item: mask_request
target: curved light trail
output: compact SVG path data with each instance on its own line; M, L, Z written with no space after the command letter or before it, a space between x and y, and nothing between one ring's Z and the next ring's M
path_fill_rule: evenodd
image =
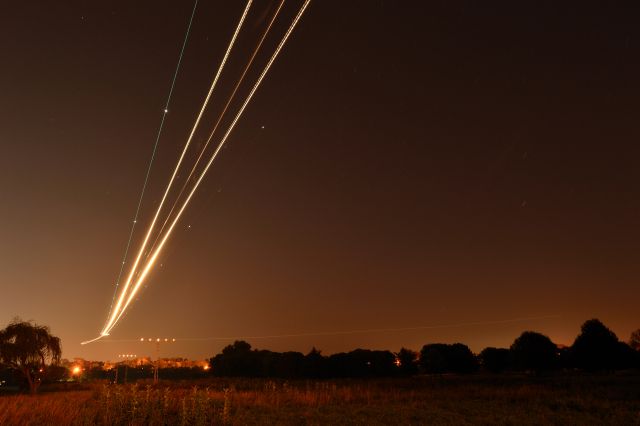
M102 337L107 336L122 308L122 304L129 289L132 280L145 249L159 215L179 169L200 121L224 67L251 6L253 0L248 0L242 15L215 76L210 88L197 117L187 141L178 161L156 212L135 260L115 307L112 311L98 339ZM92 342L88 340L86 343Z
M116 324L122 316L139 290L140 287L146 278L176 225L204 177L218 155L242 114L258 88L297 24L311 0L306 0L302 7L296 16L267 64L227 130L195 184L158 245L150 257L129 294L126 302L112 322L103 330L102 335L106 336L109 332Z
M191 15L177 63L166 102L164 107L162 116L150 159L134 217L131 227L130 232L120 267L109 312L108 319L112 312L114 302L116 298L120 282L125 266L126 261L139 215L150 174L155 158L159 142L164 126L166 116L169 110L170 103L186 47L196 10L199 0L195 0Z
M144 281L153 267L178 222L209 169L217 157L255 93L307 8L311 0L305 0L303 4L246 98L228 128L209 160L164 234L162 232L174 209L179 201L180 196L188 183L212 138L237 91L283 5L285 0L281 0L280 4L259 42L214 127L189 176L155 240L140 272L138 270L139 265L160 214L186 153L231 51L253 0L248 0L242 16L239 22L207 95L194 124L188 139L175 167L166 189L149 227L124 286L120 292L115 308L112 304L108 319L100 334L97 338L81 343L88 344L107 336L119 321L135 297ZM161 234L162 237L156 247L156 243Z

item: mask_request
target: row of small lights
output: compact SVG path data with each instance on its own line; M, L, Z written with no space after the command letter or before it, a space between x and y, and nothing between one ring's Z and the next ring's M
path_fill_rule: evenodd
M137 358L137 355L131 354L119 354L118 357L121 358Z
M143 342L146 340L146 341L151 342L155 341L156 342L163 342L161 341L168 342L174 342L177 340L174 338L170 339L166 338L163 339L159 338L154 339L152 338L144 339L146 338L140 338L140 341Z

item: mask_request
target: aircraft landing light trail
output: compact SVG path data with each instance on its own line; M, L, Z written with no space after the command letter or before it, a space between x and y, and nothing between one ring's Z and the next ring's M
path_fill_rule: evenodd
M140 289L142 284L155 264L158 257L198 187L221 150L255 93L307 8L311 0L305 0L303 4L284 35L227 129L210 158L171 222L170 226L165 231L163 225L155 241L161 240L156 247L154 243L143 265L139 265L167 198L187 151L225 65L251 6L253 0L248 0L247 4L237 26L214 78L208 93L195 121L192 129L153 218L123 287L120 291L115 307L111 307L108 319L99 336L93 339L82 342L83 345L97 341L109 335L111 331L122 317ZM255 56L277 16L284 2L283 0L273 16L266 30L242 75L231 96L233 98ZM212 139L220 119L211 133L203 150L198 157L198 162ZM168 222L175 207L179 200L179 195L164 222ZM222 114L226 113L227 108L232 99L230 99ZM192 171L196 169L197 162Z

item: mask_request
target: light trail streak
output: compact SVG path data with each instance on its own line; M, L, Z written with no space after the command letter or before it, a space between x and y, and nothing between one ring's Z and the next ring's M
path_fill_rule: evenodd
M197 180L167 231L157 247L150 257L129 294L129 297L117 316L103 332L103 335L108 335L109 331L114 327L122 316L133 299L150 271L177 223L190 201L195 192L234 128L237 122L241 116L275 60L309 4L311 0L306 0L290 26L267 64L224 135L206 166Z
M151 246L150 253L155 248L158 240L162 234L173 213L196 170L211 141L230 105L260 49L279 13L284 4L285 0L281 0L280 4L271 19L262 36L252 54L243 71L223 109L216 122L207 140L189 174L185 180L163 224L158 232L157 237Z
M122 260L113 295L111 304L109 310L108 319L111 315L114 301L115 301L129 251L139 215L143 199L146 189L157 149L164 125L180 67L190 33L198 2L200 0L195 0L194 4L178 60L171 84L168 96L164 107L162 116L149 163L135 213L134 218L132 223L128 240Z
M131 284L132 280L145 249L156 222L184 157L193 137L211 96L233 47L247 15L253 0L248 0L245 8L238 24L215 76L208 93L202 106L183 150L165 191L154 217L141 246L133 266L118 300L108 320L100 334L102 336L107 336L117 318L121 315L122 304Z

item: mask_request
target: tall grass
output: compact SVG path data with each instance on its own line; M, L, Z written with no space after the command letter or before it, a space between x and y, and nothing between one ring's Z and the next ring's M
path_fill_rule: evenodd
M592 424L640 424L640 375L618 377L596 376L532 378L512 377L436 377L384 380L299 381L267 380L213 380L197 383L179 383L118 385L96 384L91 390L79 391L49 392L33 397L25 395L0 396L0 425L197 425L294 424Z

